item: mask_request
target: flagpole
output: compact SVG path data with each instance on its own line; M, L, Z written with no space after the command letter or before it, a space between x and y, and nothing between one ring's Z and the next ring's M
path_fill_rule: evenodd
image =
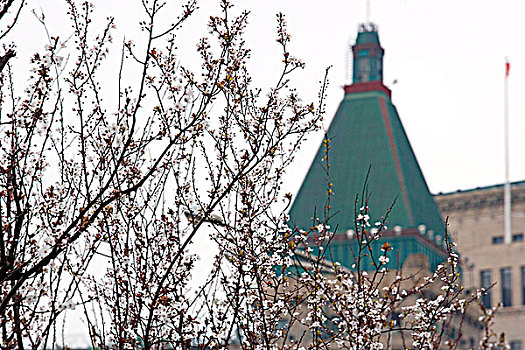
M512 239L511 234L511 197L510 178L509 155L509 127L508 104L508 81L509 77L510 65L508 58L506 58L505 64L506 68L504 84L504 126L505 158L505 173L504 196L504 240L506 244L510 244Z

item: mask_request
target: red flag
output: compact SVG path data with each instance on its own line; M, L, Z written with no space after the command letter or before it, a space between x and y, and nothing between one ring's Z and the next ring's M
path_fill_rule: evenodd
M510 62L506 61L506 77L510 76L509 75L510 69Z

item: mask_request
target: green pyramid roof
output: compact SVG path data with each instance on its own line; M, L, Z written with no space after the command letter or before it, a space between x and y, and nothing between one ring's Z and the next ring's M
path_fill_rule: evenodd
M389 229L373 249L378 251L382 241L392 242L401 267L409 255L421 253L427 255L432 270L447 257L443 248L444 224L433 198L430 193L395 107L391 101L391 91L382 84L384 50L380 47L376 25L368 24L360 27L356 43L352 48L354 56L353 65L353 84L345 87L345 95L327 132L329 149L327 161L325 143L321 144L290 210L290 225L307 230L315 223L314 217L324 222L327 215L328 194L331 190L329 220L332 230L337 232L328 255L328 259L340 262L350 269L355 258L351 252L358 241L346 235L346 230L354 230L354 213L356 196L364 193L369 198L368 205L371 210L371 222L380 221L395 200L395 204L387 219ZM391 229L400 225L401 230ZM369 172L365 191L363 189ZM418 229L424 224L425 229ZM361 199L357 205L361 207Z
M329 175L334 193L331 197L332 214L331 227L338 227L339 233L354 228L354 202L357 194L361 195L369 167L371 167L367 188L370 196L369 205L372 211L374 221L383 216L396 198L396 203L388 218L389 226L399 225L403 228L417 227L422 224L439 234L444 234L444 225L437 206L433 200L400 120L396 109L387 93L380 91L347 93L340 105L327 133L330 143L329 159L330 169ZM307 230L312 225L313 214L322 219L324 215L327 198L328 179L324 162L325 148L322 143L316 155L290 211L291 223Z

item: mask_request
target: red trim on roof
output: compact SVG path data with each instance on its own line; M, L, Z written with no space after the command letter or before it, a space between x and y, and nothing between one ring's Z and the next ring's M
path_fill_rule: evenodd
M354 55L356 55L356 51L358 50L369 49L378 49L382 52L380 53L384 53L384 49L381 47L379 43L375 42L368 42L366 43L362 43L353 45L352 48Z
M382 92L386 94L387 96L391 98L391 90L384 86L382 82L378 81L374 81L370 82L362 83L357 83L350 85L345 85L344 88L345 94L376 91Z
M383 98L379 98L379 102L383 121L386 129L393 158L395 165L396 171L399 181L401 187L403 200L407 209L408 218L409 218L410 225L414 225L414 221L407 192L406 185L401 166L396 144L394 140L392 128L389 117L385 99Z

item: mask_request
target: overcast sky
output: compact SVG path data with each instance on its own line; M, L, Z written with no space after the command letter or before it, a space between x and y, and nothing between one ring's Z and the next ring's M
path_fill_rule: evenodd
M525 148L525 99L521 81L525 80L525 46L523 42L525 23L522 18L525 8L522 1L454 0L371 0L371 20L378 25L381 43L385 50L384 64L385 84L392 89L392 97L432 192L450 191L500 183L504 181L503 142L503 84L505 55L511 60L510 88L511 158L511 180L525 180L525 162L521 153ZM355 40L358 24L365 21L365 0L330 0L325 2L309 0L237 0L236 9L249 9L251 13L246 36L248 44L253 50L252 64L256 81L264 86L269 85L278 73L280 59L275 37L275 14L280 11L286 13L292 40L292 53L306 61L307 69L296 74L294 83L305 100L315 100L325 67L331 65L326 128L343 96L342 88L345 78L345 53L349 43ZM43 9L53 34L68 32L70 28L62 15L63 0L28 0L28 9L11 37L20 46L18 60L25 60L32 49L45 44L43 31L29 13L30 8ZM116 43L125 35L140 42L140 33L132 31L142 17L138 0L95 0L96 12L102 20L109 14L117 17ZM207 34L205 25L210 14L217 13L217 0L200 1L200 9L179 34L182 64L190 65L196 62L195 47L198 38ZM311 137L298 157L298 164L290 175L290 191L297 190L322 137L320 133Z
M500 183L504 181L503 142L503 85L505 56L509 56L511 63L510 89L511 159L511 180L525 180L525 163L522 152L525 148L525 101L521 82L525 77L525 47L522 43L525 24L522 18L525 8L522 1L448 0L441 1L411 0L372 0L372 21L378 24L381 43L385 50L385 84L392 89L392 97L432 192L450 191ZM316 89L315 84L308 83L308 79L318 78L326 65L333 65L329 98L327 122L331 119L342 97L341 87L344 83L345 50L349 41L355 40L357 24L365 20L365 1L329 1L322 5L317 1L250 1L245 3L254 10L253 23L257 28L266 24L263 17L271 18L271 11L282 10L288 14L290 30L294 35L297 54L306 60L308 68L303 87ZM312 139L312 145L303 157L309 159L319 142L320 136ZM397 85L390 84L397 79Z
M505 56L509 56L511 63L510 90L511 156L511 180L525 180L525 163L522 152L525 148L525 100L521 82L525 77L525 47L522 42L525 25L522 17L525 7L522 1L450 0L437 1L419 0L372 0L371 20L378 25L381 43L385 50L385 84L392 89L392 97L432 192L450 191L500 183L504 181L503 142L503 85ZM327 126L342 98L342 87L345 77L345 51L349 42L355 40L358 24L365 20L365 1L257 1L253 0L238 3L252 10L252 25L258 30L253 35L254 45L267 40L261 28L273 28L273 12L282 11L288 15L289 30L293 35L295 53L307 62L307 69L299 87L306 95L315 97L318 81L326 65L333 65L329 95ZM303 164L308 163L319 144L321 135L313 137L301 156L306 162L299 162L296 178L302 178L307 169ZM262 53L255 49L255 55Z

